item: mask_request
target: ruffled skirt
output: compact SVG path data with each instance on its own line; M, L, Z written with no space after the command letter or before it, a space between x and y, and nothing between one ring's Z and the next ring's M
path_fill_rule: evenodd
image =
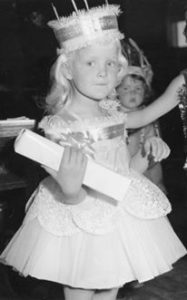
M163 217L151 220L145 220L135 217L124 211L119 217L113 229L104 234L93 234L82 230L70 235L56 235L46 230L37 217L35 217L22 225L1 255L1 259L7 264L12 266L25 276L29 275L37 278L56 282L73 287L89 289L104 289L121 286L127 282L135 280L142 282L149 280L165 272L171 270L173 263L186 254L186 250L174 232L167 218Z

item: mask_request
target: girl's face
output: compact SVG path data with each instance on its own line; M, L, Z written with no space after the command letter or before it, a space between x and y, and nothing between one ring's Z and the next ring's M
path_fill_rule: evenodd
M126 108L131 110L136 108L140 106L143 103L144 99L144 85L142 81L138 79L131 78L130 76L126 76L123 80L120 85L117 89L119 96L120 103Z
M92 45L78 51L74 56L71 63L70 68L70 79L72 83L74 90L74 95L79 97L83 96L90 99L96 100L100 100L108 96L115 87L117 83L119 68L119 63L118 59L119 55L119 49L117 44L113 43L109 45L100 44Z

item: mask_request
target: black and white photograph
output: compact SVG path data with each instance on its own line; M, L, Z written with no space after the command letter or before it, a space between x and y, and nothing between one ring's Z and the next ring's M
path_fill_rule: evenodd
M187 0L0 0L0 300L187 300Z

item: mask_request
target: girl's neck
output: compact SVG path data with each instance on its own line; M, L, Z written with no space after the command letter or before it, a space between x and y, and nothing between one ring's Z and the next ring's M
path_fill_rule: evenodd
M101 116L101 111L98 104L99 104L99 100L93 100L88 98L84 96L81 96L77 97L73 97L72 100L67 109L74 114L76 114L82 117L91 117L95 116L96 117Z

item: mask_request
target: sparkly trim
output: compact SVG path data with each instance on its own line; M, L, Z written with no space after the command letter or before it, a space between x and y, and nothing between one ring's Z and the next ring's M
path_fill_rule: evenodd
M59 138L64 134L68 134L71 132L83 132L95 130L96 131L101 129L102 130L111 126L111 127L115 125L123 124L124 128L123 132L124 132L125 137L126 135L125 124L127 115L122 112L118 112L114 110L112 114L112 112L102 116L102 117L87 118L80 120L73 120L64 121L62 116L57 115L53 116L50 115L43 118L41 122L39 124L39 128L43 129L43 130L46 134L50 134L54 136Z
M28 211L24 221L25 224L37 217L42 227L49 232L58 236L69 236L84 231L92 234L101 235L105 234L114 230L117 225L120 218L124 216L125 217L124 213L127 213L141 219L153 219L165 216L171 211L171 206L165 195L157 187L144 177L132 172L130 176L131 182L129 189L126 194L124 201L119 203L113 202L110 198L93 191L89 191L84 201L76 205L67 205L63 203L63 197L59 187L56 183L52 181L49 177L41 183L34 200Z
M124 34L123 34L116 30L106 30L104 31L103 31L94 35L93 34L89 34L88 36L81 35L83 36L78 37L68 40L62 44L61 43L61 48L59 48L57 49L57 53L58 55L74 51L84 48L93 44L93 40L95 44L105 44L110 42L114 42L120 40L121 40L124 38Z
M84 10L79 10L78 13L74 12L69 16L67 17L60 17L59 20L55 20L51 21L48 22L48 25L54 29L58 30L63 27L68 27L71 25L69 24L74 24L76 27L80 19L89 18L100 18L104 16L111 15L118 16L121 12L119 6L119 5L104 5L99 7L95 7L91 8L89 11L82 9Z
M170 213L172 209L169 201L163 192L154 184L146 178L131 170L131 183L127 193L124 200L125 200L122 204L125 209L131 214L136 217L143 219L153 219L165 216Z
M51 184L50 179L48 178L41 183L37 193L35 199L28 212L24 221L25 223L28 222L34 218L38 218L41 225L43 227L49 232L58 236L69 236L77 233L83 230L90 233L95 234L105 234L112 231L118 219L117 211L114 207L106 202L99 199L95 196L88 195L84 201L79 204L75 205L68 205L63 203L62 195L57 185Z
M81 10L73 14L68 17L62 17L56 20L48 22L48 24L54 31L56 37L60 45L60 49L57 50L58 55L64 52L69 52L77 50L85 47L89 45L98 39L102 40L103 42L111 40L119 40L124 38L124 35L120 32L118 28L117 17L120 12L119 5L104 5L104 6L92 8L88 10Z

